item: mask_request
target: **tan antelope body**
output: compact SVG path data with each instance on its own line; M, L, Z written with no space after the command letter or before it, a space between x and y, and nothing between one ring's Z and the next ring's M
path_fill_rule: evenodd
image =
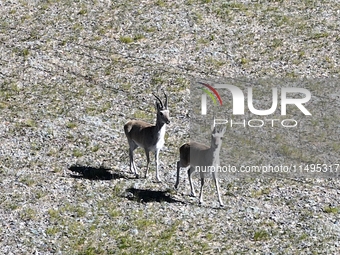
M203 171L209 167L213 167L216 170L219 165L219 156L220 150L222 143L222 138L225 131L224 127L222 131L218 131L215 127L212 132L211 139L211 145L210 147L200 143L195 142L191 142L183 144L179 149L180 155L180 159L177 163L177 175L175 187L177 190L179 183L179 174L181 168L188 168L188 177L191 190L191 196L196 196L193 185L192 180L192 175L195 170L195 167L201 167L200 175L201 183L199 198L199 204L203 203L203 199L204 173ZM220 206L223 206L223 201L222 203L216 171L210 171L214 180Z
M147 162L145 177L146 179L148 172L150 159L149 155L150 151L155 153L156 175L156 180L160 182L159 173L159 152L164 144L164 140L166 125L170 123L168 106L167 97L164 92L165 99L164 106L160 98L154 95L157 99L156 103L157 113L157 119L155 125L139 120L134 120L130 121L124 125L124 131L129 143L129 149L130 169L137 177L139 176L138 171L134 162L133 153L134 150L139 147L143 148L146 154Z

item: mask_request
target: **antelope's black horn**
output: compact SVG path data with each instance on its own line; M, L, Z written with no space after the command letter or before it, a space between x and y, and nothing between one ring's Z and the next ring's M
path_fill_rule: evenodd
M165 98L165 104L164 102L165 108L168 108L168 98L164 91L163 91Z
M159 102L162 108L164 108L163 105L163 104L159 97L157 96L153 93L152 93L154 96Z

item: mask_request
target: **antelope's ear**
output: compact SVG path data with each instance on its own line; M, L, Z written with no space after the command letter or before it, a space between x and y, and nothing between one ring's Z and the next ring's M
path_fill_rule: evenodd
M226 131L226 127L224 127L221 132L221 133L223 136Z

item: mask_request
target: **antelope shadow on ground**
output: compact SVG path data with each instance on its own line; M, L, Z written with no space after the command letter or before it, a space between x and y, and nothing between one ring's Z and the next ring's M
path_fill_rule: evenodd
M74 178L82 178L92 180L102 180L123 179L132 179L130 178L124 174L119 172L111 172L109 168L101 167L94 167L78 165L73 165L68 168L68 169L73 172L70 176Z
M127 188L129 189L126 189L126 198L130 200L135 201L142 203L157 202L180 203L184 203L185 202L172 198L171 195L166 191L157 191L146 189Z

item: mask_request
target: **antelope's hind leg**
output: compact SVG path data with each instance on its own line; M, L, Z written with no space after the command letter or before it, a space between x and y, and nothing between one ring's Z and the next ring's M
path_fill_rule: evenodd
M203 202L203 188L205 180L204 179L203 175L201 174L200 180L201 178L201 184L199 198L199 204L201 205Z
M135 174L138 179L139 174L136 166L134 161L133 152L138 146L133 140L128 140L129 146L129 153L130 167L130 171Z
M147 178L149 168L150 158L150 154L149 156L150 152L146 149L145 148L145 153L147 160L146 170L145 174L145 178Z
M195 197L196 197L196 195L192 181L192 175L195 169L193 166L190 166L189 170L188 168L188 177L191 191L190 196Z

